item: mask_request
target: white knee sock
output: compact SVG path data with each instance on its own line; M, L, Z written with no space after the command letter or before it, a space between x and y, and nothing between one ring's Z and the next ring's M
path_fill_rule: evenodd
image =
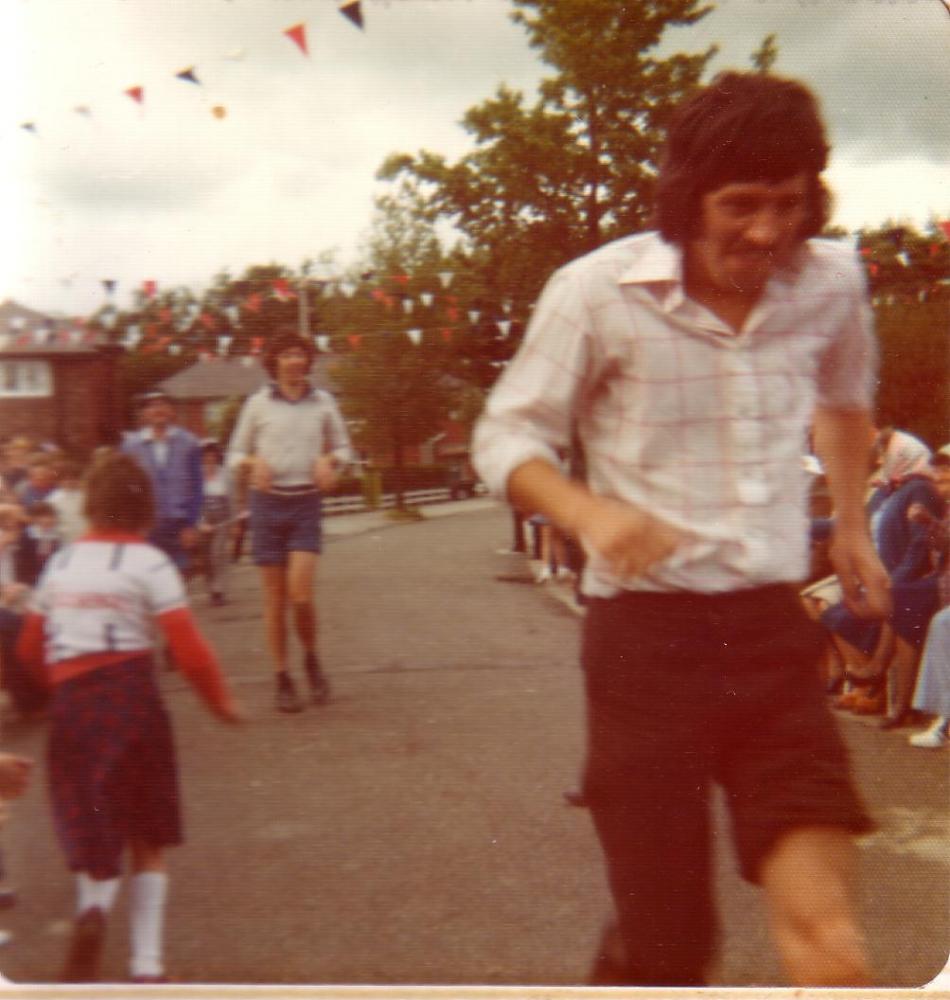
M95 879L83 872L76 875L77 895L77 913L82 913L94 907L100 908L104 914L108 914L113 906L121 882L118 877L104 880Z
M130 894L130 932L132 952L130 970L132 976L157 976L163 974L162 947L164 912L169 877L163 872L142 872L131 877Z

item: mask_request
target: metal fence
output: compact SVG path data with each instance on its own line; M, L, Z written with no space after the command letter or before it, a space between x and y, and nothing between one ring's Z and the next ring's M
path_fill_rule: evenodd
M325 497L323 501L323 510L325 514L353 513L368 510L364 497L359 495ZM448 486L430 489L407 491L403 494L404 501L407 506L414 506L431 503L444 502L453 499L452 492ZM385 509L394 507L396 503L396 493L388 493L382 495L376 509Z

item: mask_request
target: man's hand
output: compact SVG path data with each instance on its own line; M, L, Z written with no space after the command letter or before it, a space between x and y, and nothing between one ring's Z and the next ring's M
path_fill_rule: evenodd
M15 798L23 794L28 784L33 764L31 759L8 753L0 753L0 798L6 799Z
M610 498L590 496L578 512L574 525L574 533L588 553L595 553L606 560L614 574L621 580L641 576L654 565L668 558L687 538L684 534L670 525L627 503Z
M836 532L829 553L841 585L845 603L857 616L864 618L887 618L891 612L890 580L866 532L862 531L856 533Z
M194 548L199 544L200 538L200 532L197 527L189 526L182 529L179 536L179 541L182 547L187 550Z
M255 456L252 460L250 478L251 486L255 489L262 492L266 492L270 490L272 483L272 472L269 465L259 456Z
M312 473L314 481L320 490L325 493L331 491L337 484L340 479L336 457L330 455L322 455L314 461Z

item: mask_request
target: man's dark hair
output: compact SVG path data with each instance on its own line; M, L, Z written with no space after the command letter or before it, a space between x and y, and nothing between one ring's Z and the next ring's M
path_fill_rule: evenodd
M265 350L263 361L264 368L272 378L277 378L277 356L285 350L296 348L305 351L311 364L316 353L314 346L308 340L291 330L285 330L277 333L268 344Z
M799 235L803 240L820 232L829 217L830 195L818 176L827 164L829 150L817 103L811 92L798 82L760 73L723 72L676 109L668 131L655 194L654 224L666 241L679 243L698 235L701 221L700 202L705 195L731 183L778 183L803 172L809 177L809 213Z
M151 526L154 516L154 504L151 483L148 475L131 456L112 451L94 460L85 479L84 514L95 528L144 533Z

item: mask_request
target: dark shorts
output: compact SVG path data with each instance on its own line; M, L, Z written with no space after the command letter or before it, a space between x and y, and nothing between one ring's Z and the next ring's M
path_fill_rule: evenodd
M785 831L807 826L830 825L861 833L873 828L851 783L847 754L823 695L817 666L822 646L822 631L805 616L791 587L778 586L724 595L636 594L590 601L583 650L588 712L588 757L584 786L603 851L630 967L627 982L648 985L697 985L714 951L717 932L713 893L710 800L714 783L724 790L743 877L758 882L763 861Z
M48 754L48 779L55 827L71 870L85 872L99 879L119 876L123 850L133 838L154 847L174 846L182 840L176 761L169 718L157 691L150 657L141 657L91 671L56 686L52 700Z
M249 504L253 563L262 566L282 566L286 564L289 551L297 551L319 553L322 547L322 496L316 492L294 495L282 495L252 491Z

